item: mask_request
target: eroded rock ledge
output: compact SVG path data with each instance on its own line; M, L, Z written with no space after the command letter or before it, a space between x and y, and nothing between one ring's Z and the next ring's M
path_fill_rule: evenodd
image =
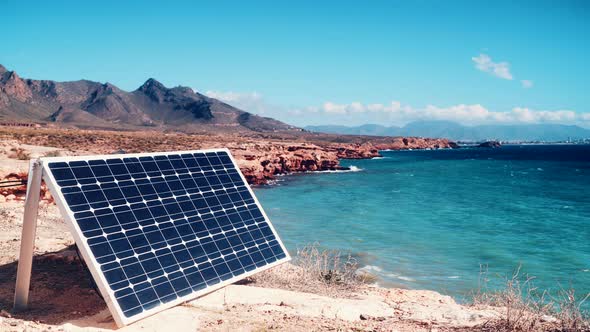
M381 139L376 143L369 142L354 144L339 144L331 143L324 145L320 145L308 143L246 143L230 148L248 182L252 184L265 184L272 180L278 175L299 172L338 170L344 170L338 160L343 159L368 159L381 156L379 150L430 149L458 148L455 143L444 139L436 139L409 137L409 138L397 137L395 138Z
M136 153L154 151L168 151L191 150L225 147L230 149L249 183L254 184L266 184L278 175L299 172L342 170L339 159L368 159L380 156L379 150L428 149L458 148L455 143L445 139L436 139L412 137L382 137L338 136L334 135L291 137L244 137L237 135L187 135L175 133L159 133L156 140L153 132L121 132L50 129L41 130L13 129L0 134L0 179L7 177L12 173L20 174L19 179L25 179L28 167L28 159L51 155L60 156L123 153ZM12 188L13 192L6 191L4 196L9 197L12 193L17 199L24 196L24 188Z

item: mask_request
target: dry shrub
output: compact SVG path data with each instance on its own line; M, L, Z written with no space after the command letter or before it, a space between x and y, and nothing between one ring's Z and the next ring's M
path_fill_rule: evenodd
M590 331L590 313L582 309L582 305L590 298L590 293L587 294L580 299L576 297L574 289L568 289L566 290L560 290L560 291L556 300L557 307L554 316L559 320L560 330L563 331Z
M311 277L327 284L346 285L364 284L372 281L369 274L364 272L360 272L357 260L350 254L344 254L338 251L332 250L321 249L318 243L308 245L297 251L297 255L294 259L295 264L307 272Z
M52 150L54 151L49 151L45 153L44 153L43 157L59 157L61 156L61 152L58 150Z
M581 299L577 299L573 289L561 290L554 297L547 291L540 291L534 284L535 277L521 275L520 266L516 269L511 278L506 278L504 288L498 290L488 291L487 287L488 279L486 266L482 266L480 270L480 285L472 300L475 305L485 305L498 308L504 314L499 320L485 324L484 330L497 331L560 331L564 332L583 331L590 331L590 322L588 313L582 309L582 305L590 297L590 293Z
M8 157L12 159L25 160L29 160L30 158L30 153L26 151L22 148L18 147L15 147L10 149L11 152L8 155Z
M353 293L369 283L374 283L377 279L368 273L360 271L356 259L349 254L343 254L337 251L323 249L316 243L299 249L293 259L292 264L284 264L258 274L246 280L246 283L254 283L263 287L278 288L337 297L351 297Z

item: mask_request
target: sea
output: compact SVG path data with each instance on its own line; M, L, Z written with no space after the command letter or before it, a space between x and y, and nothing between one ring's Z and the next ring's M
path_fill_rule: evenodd
M531 278L530 286L556 294L561 290L574 288L579 298L590 292L590 145L505 145L500 148L465 148L449 150L382 151L382 157L368 160L343 160L341 165L351 167L350 171L297 174L282 176L274 185L257 187L255 191L263 207L289 250L293 253L307 245L314 244L355 258L360 268L376 276L381 286L433 290L452 296L461 301L468 300L475 291L501 288L517 271L520 278Z

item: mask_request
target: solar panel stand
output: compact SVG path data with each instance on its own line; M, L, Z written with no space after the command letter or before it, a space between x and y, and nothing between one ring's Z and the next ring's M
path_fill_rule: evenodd
M14 301L14 311L26 310L28 306L28 300L34 249L41 184L43 170L41 162L37 159L32 159L30 163L24 212L20 252L18 262L17 276Z
M121 327L171 307L204 295L249 276L290 260L290 256L227 148L203 150L74 157L55 157L32 160L30 164L14 305L15 310L27 309L41 181L44 180L60 211L117 326ZM146 241L130 242L128 236L144 237ZM113 192L107 197L102 193L113 188L120 192ZM101 252L105 248L111 251Z

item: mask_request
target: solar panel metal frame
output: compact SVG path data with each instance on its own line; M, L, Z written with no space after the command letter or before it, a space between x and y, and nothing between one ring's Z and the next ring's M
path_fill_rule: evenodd
M226 148L214 149L145 153L101 155L62 157L48 157L40 158L43 170L43 178L52 195L74 238L79 250L89 269L118 327L124 326L185 302L192 300L248 277L286 262L291 258L286 248L238 166L230 151ZM114 292L110 290L109 284L104 276L100 271L100 265L95 258L76 221L73 213L69 208L57 182L49 168L49 163L58 162L85 161L105 159L128 158L133 158L179 154L209 153L212 152L223 152L227 153L241 178L276 239L286 256L274 262L236 276L216 284L154 307L134 316L126 317L114 297Z

